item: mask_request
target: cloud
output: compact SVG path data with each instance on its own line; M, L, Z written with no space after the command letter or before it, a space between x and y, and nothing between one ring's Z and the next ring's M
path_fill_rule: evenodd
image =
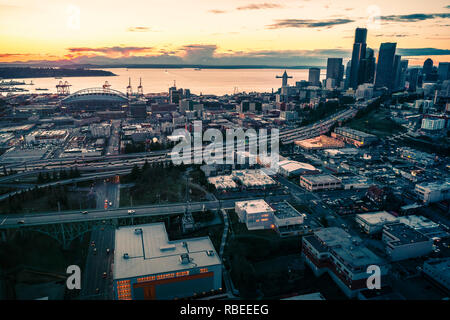
M279 8L283 8L283 6L279 4L273 3L262 3L258 4L250 4L245 6L237 7L236 10L257 10L268 9Z
M439 55L450 55L450 49L427 48L406 48L404 49L397 49L397 53L404 56L420 56Z
M223 10L218 10L215 9L207 11L214 14L222 14L228 12Z
M289 19L275 20L275 23L267 26L267 28L271 29L290 28L314 28L327 27L331 27L335 25L340 25L349 23L354 22L354 20L348 19L342 19L337 19L320 20L298 19Z
M143 27L139 26L137 27L130 27L126 30L129 32L148 32L152 30L148 27Z
M189 45L186 45L180 48L184 60L189 63L196 63L205 64L210 63L213 57L216 50L217 50L217 46L215 45L193 44Z
M443 18L450 18L450 14L448 13L437 13L433 14L415 13L416 14L400 15L394 15L380 16L379 19L382 20L386 21L403 22L414 22L428 20Z
M325 66L328 58L333 57L342 58L347 61L351 55L351 48L320 49L310 50L260 50L238 51L220 49L216 44L191 44L175 48L131 47L108 47L94 48L84 47L68 49L68 53L65 57L35 56L23 54L10 54L6 53L0 54L0 60L6 62L19 61L33 63L37 61L63 65L68 63L77 64L107 65L174 64L209 65L213 66L236 65L300 66ZM397 53L410 58L415 57L442 55L450 56L450 49L428 48L398 48Z
M416 36L420 35L418 34L398 34L394 33L392 34L377 34L373 35L376 37L393 38L400 38Z
M112 47L100 47L96 48L84 47L76 47L67 49L70 53L74 53L103 54L108 55L125 56L129 56L133 54L142 53L147 53L153 50L153 47L129 47L116 46Z

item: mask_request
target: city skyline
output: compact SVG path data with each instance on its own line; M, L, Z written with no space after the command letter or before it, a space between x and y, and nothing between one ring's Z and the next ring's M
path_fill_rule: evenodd
M350 0L333 3L326 1L234 1L224 2L198 1L186 3L152 1L148 2L134 1L112 6L102 0L94 3L84 1L66 2L46 0L41 2L23 1L19 4L12 1L1 1L0 63L38 61L45 62L104 64L180 64L233 65L325 66L328 57L344 58L344 63L350 59L355 28L368 28L366 44L377 52L381 42L397 42L397 53L410 60L410 65L420 65L430 56L435 64L447 60L450 53L448 26L450 7L445 1L434 1L426 3L419 1L410 1L407 6L386 1L361 1L356 8Z

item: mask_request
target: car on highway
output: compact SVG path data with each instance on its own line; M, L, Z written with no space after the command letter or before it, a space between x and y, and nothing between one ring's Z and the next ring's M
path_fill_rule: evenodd
M95 247L93 250L93 254L96 255L97 251L97 249Z
M134 210L128 210L128 214L131 215L135 214L136 211Z
M23 224L26 222L24 220L20 220L19 219L18 224Z
M105 272L103 272L102 276L104 279L107 278L107 273Z
M88 211L83 211L80 213L84 214L88 214Z
M110 253L110 249L108 247L106 250L107 255L108 254Z
M95 242L93 239L91 242L91 246L94 247L95 246Z

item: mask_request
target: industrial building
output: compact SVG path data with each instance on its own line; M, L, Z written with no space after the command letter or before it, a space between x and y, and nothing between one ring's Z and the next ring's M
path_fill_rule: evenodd
M61 143L65 141L69 135L69 132L66 130L43 130L39 129L39 130L34 131L26 136L25 139L26 143L31 144L38 144L57 143Z
M7 150L4 154L0 156L0 163L4 164L11 163L16 163L26 161L30 161L43 159L50 150L48 146L42 146L44 147L26 148L13 147Z
M368 234L373 234L377 233L382 232L384 224L391 223L398 221L396 220L398 219L386 211L381 211L379 212L375 212L362 214L358 214L355 216L355 220L359 225L364 232Z
M273 215L275 211L266 201L261 199L259 200L243 201L235 203L235 211L239 218L239 221L246 224L248 230L269 229L273 228Z
M306 173L310 173L319 172L315 167L309 164L305 163L303 163L291 160L287 160L279 162L278 167L278 173L286 177L296 176L301 175Z
M120 228L116 230L115 237L114 267L113 274L113 286L115 299L122 300L164 300L193 297L221 290L222 284L222 267L221 260L217 254L209 237L203 237L173 241L169 240L164 223L154 223Z
M309 191L330 190L337 189L342 187L342 183L339 179L332 175L326 174L319 174L317 175L304 175L300 177L300 186L304 187Z
M332 134L332 137L343 140L347 143L353 144L357 147L367 146L376 141L377 141L377 136L363 132L346 127L337 127Z
M302 240L302 254L305 258L306 263L310 266L316 276L319 276L327 272L349 299L355 297L359 291L367 289L367 279L370 275L367 271L368 266L373 265L380 266L381 286L385 285L388 270L386 262L384 261L363 245L360 238L352 236L340 228L335 227L331 227L315 231L313 235L304 236Z
M385 244L386 253L389 255L392 261L396 261L420 257L428 254L433 251L433 241L419 232L404 223L398 222L384 225L382 235L382 240Z

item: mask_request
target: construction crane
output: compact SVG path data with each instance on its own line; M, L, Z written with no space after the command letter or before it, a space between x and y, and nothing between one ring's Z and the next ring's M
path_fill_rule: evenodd
M142 78L140 78L140 82L138 87L137 90L138 90L137 92L138 96L142 96L144 95L143 93Z
M127 96L131 96L132 94L131 78L129 78L129 83L127 87L126 88Z
M59 82L56 86L57 90L57 94L65 95L69 95L70 93L70 86L71 86L67 81L63 82L64 81L59 81Z

